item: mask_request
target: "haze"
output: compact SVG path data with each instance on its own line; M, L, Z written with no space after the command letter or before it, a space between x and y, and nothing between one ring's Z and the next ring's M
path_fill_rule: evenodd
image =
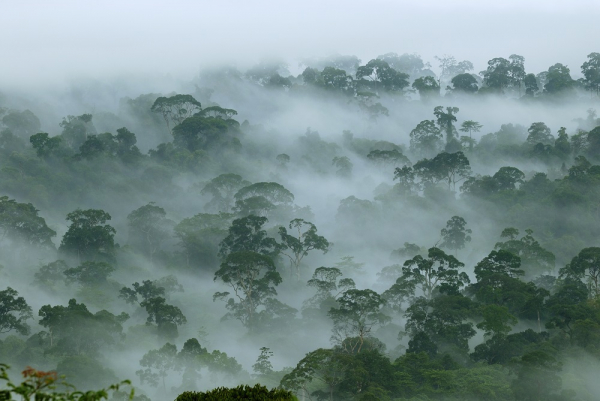
M5 1L0 4L0 30L5 54L0 81L4 86L52 85L79 75L96 78L128 73L174 74L179 77L196 74L199 67L219 63L235 63L242 69L265 57L284 57L294 69L299 58L325 56L333 53L354 54L365 61L388 52L420 54L424 60L432 62L435 55L450 54L461 60L474 60L476 72L484 69L486 60L502 55L519 54L525 57L528 69L540 72L558 61L573 68L581 64L586 53L600 36L600 27L597 22L600 6L597 1L505 1L499 2L468 0L454 1L381 1L357 2L336 0L324 2L313 0L299 2L241 1L130 1L81 2L77 1Z

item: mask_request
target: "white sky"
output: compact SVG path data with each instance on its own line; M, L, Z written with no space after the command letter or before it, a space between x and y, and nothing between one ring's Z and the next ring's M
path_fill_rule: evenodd
M0 85L15 85L65 79L75 75L99 77L116 73L146 72L193 75L200 65L224 61L233 62L243 68L266 56L281 56L289 60L293 69L299 58L327 55L334 52L357 55L364 62L386 52L417 53L435 66L434 56L446 54L472 61L477 72L483 69L490 58L520 54L526 58L526 70L537 73L558 62L568 65L574 76L579 75L580 66L590 52L600 52L600 1L578 0L567 1L545 0L469 0L447 1L440 0L400 1L387 0L349 1L304 0L295 2L266 0L156 1L84 1L0 0L0 39L2 55Z

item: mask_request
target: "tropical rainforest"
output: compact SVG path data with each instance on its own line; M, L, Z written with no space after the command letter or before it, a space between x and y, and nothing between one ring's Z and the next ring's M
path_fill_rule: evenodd
M254 392L255 399L345 400L597 400L600 395L600 119L600 53L583 54L581 67L571 69L558 62L542 72L527 71L524 57L515 54L487 61L487 68L476 74L472 62L445 55L426 63L419 55L388 53L367 61L348 54L303 60L297 68L278 60L265 60L244 71L229 65L204 69L190 79L165 78L162 82L82 79L59 91L0 90L0 380L10 381L0 399L62 391L61 376L82 391L63 399L104 399L110 391L113 399L155 400L238 399L228 393Z

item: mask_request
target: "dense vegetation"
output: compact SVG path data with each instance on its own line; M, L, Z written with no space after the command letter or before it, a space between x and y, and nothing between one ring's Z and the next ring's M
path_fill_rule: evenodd
M600 358L600 121L593 107L600 101L600 52L587 55L578 80L560 62L537 74L526 72L524 57L493 58L483 72L474 75L472 62L440 56L438 74L417 55L388 53L363 64L356 56L341 56L304 61L302 74L292 76L284 63L263 62L244 72L229 66L203 71L191 81L176 84L177 92L122 95L120 87L86 82L63 95L60 106L47 101L49 97L0 92L0 361L28 373L29 384L62 374L84 391L106 387L122 378L135 378L136 399L223 399L248 392L259 399L368 400L596 400ZM115 400L129 396L113 387ZM73 111L55 118L68 105Z

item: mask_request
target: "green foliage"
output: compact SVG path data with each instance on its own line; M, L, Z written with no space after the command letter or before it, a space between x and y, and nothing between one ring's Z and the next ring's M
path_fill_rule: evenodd
M31 308L23 297L18 297L18 292L8 286L6 290L0 291L0 333L6 333L14 330L20 334L25 335L29 334L30 328L26 322L26 320L31 319L33 316Z
M13 394L20 397L24 400L73 401L93 401L108 400L110 395L117 395L122 387L131 385L130 381L126 380L109 386L105 389L83 392L78 390L72 385L64 381L64 379L58 377L57 372L53 371L46 372L30 368L25 369L22 373L24 381L19 384L12 383L8 375L8 365L0 364L0 379L6 382L6 389L0 390L0 399L5 400L10 400ZM133 388L130 393L125 395L127 400L136 400Z
M108 278L115 270L115 268L104 262L88 262L84 262L79 266L75 268L67 268L63 273L66 277L66 282L77 282L84 286L96 286L106 284Z
M173 128L174 145L192 152L200 150L207 151L212 151L230 149L236 150L239 146L239 141L236 136L237 134L237 126L217 117L204 117L200 115L195 115L184 120L178 125Z
M272 372L273 368L271 363L269 359L274 354L269 348L265 347L261 347L260 350L261 352L256 362L253 366L253 370L258 374L266 375Z
M356 74L357 84L359 87L363 87L376 92L380 91L385 92L401 92L405 87L409 86L408 75L397 71L390 67L388 63L382 60L374 59L369 61L366 65L358 67Z
M276 242L274 238L268 237L266 231L262 229L263 225L269 220L265 217L251 215L233 221L229 227L228 234L219 245L219 256L224 257L230 254L238 252L247 251L257 253L264 255L275 256L280 250L281 246Z
M185 119L194 115L197 111L201 110L201 104L190 95L184 95L181 94L168 97L159 97L156 99L151 107L151 111L162 115L167 125L168 130L171 134L171 129L170 124L176 126L182 123Z
M437 292L452 293L456 293L462 287L470 282L467 274L458 270L465 266L453 256L447 254L440 249L435 247L429 249L427 258L417 255L405 262L402 269L402 275L396 282L395 292L402 290L409 294L414 295L417 288L427 299L431 299Z
M114 237L116 230L111 226L105 223L112 218L109 214L102 210L93 209L83 210L78 209L68 214L66 219L72 223L63 237L59 250L63 254L74 257L79 261L106 261L110 262L114 261L115 246L114 241Z
M233 215L225 213L211 214L200 213L192 217L184 219L174 227L174 231L175 237L179 239L179 246L183 249L185 257L185 266L209 270L215 268L219 263L219 259L217 256L219 249L219 245L227 236L227 230L231 223Z
M214 281L219 280L234 290L235 297L229 298L230 292L218 292L214 294L213 299L227 299L226 307L230 311L227 316L234 317L251 330L256 328L256 321L258 317L259 308L266 305L268 300L277 295L275 288L282 280L271 258L256 252L244 250L228 254L215 275Z
M423 120L410 132L410 150L415 153L421 156L430 157L438 153L442 147L442 133L433 120Z
M129 231L129 241L131 245L140 250L149 258L152 264L154 261L154 256L160 249L161 243L168 239L172 222L166 218L166 213L164 209L154 204L154 201L133 211L127 216Z
M440 86L433 76L425 76L417 78L412 84L412 87L418 91L420 96L421 100L426 100L433 99L439 96L440 90Z
M56 236L56 232L48 227L44 218L38 216L38 210L30 203L19 203L3 195L0 199L0 228L3 232L3 236L7 236L17 241L21 241L25 244L36 247L54 249L54 245L51 240L52 237Z
M251 183L243 179L240 175L228 173L229 174L222 174L214 178L210 181L202 188L201 193L203 195L209 195L213 197L205 206L205 210L228 213L232 209L235 194L242 188L249 186Z
M103 347L117 344L122 338L123 332L122 323L130 317L124 313L116 316L105 310L92 314L83 303L77 304L76 299L71 299L66 307L58 305L58 306L45 305L41 307L38 314L41 318L39 324L48 330L49 344L48 352L60 355L81 355L96 356Z
M315 225L302 219L295 219L289 222L288 229L294 230L293 235L289 234L285 227L279 227L279 233L282 241L281 246L281 253L289 258L290 262L290 269L296 271L298 280L300 276L299 268L303 258L308 255L309 251L319 250L326 254L331 245L326 238L317 234L317 229Z
M466 222L461 216L454 216L449 220L447 221L446 228L441 229L441 235L443 242L439 245L442 247L457 251L464 248L467 242L471 242L471 236L472 230L466 228Z
M546 272L550 272L554 269L555 263L555 255L541 246L537 240L532 236L533 230L526 230L526 235L519 239L515 238L520 232L512 227L502 232L501 237L509 239L504 242L497 242L494 249L504 250L510 252L515 255L520 257L524 269L527 275L531 275L540 274Z
M468 94L477 92L479 88L478 82L476 78L471 74L467 73L462 73L464 74L459 74L453 77L451 81L453 88L453 92L464 93L468 93Z
M354 353L360 353L366 338L370 337L373 328L384 324L390 320L390 317L381 312L381 308L385 302L380 295L371 290L347 289L337 300L338 307L333 307L329 310L328 315L333 321L333 331L332 340L343 346L345 352ZM344 341L351 337L354 341Z
M243 399L246 400L256 400L291 401L298 400L289 391L278 389L273 389L269 390L265 387L257 384L253 387L243 385L233 388L220 387L207 392L184 392L177 397L175 401L223 401Z

